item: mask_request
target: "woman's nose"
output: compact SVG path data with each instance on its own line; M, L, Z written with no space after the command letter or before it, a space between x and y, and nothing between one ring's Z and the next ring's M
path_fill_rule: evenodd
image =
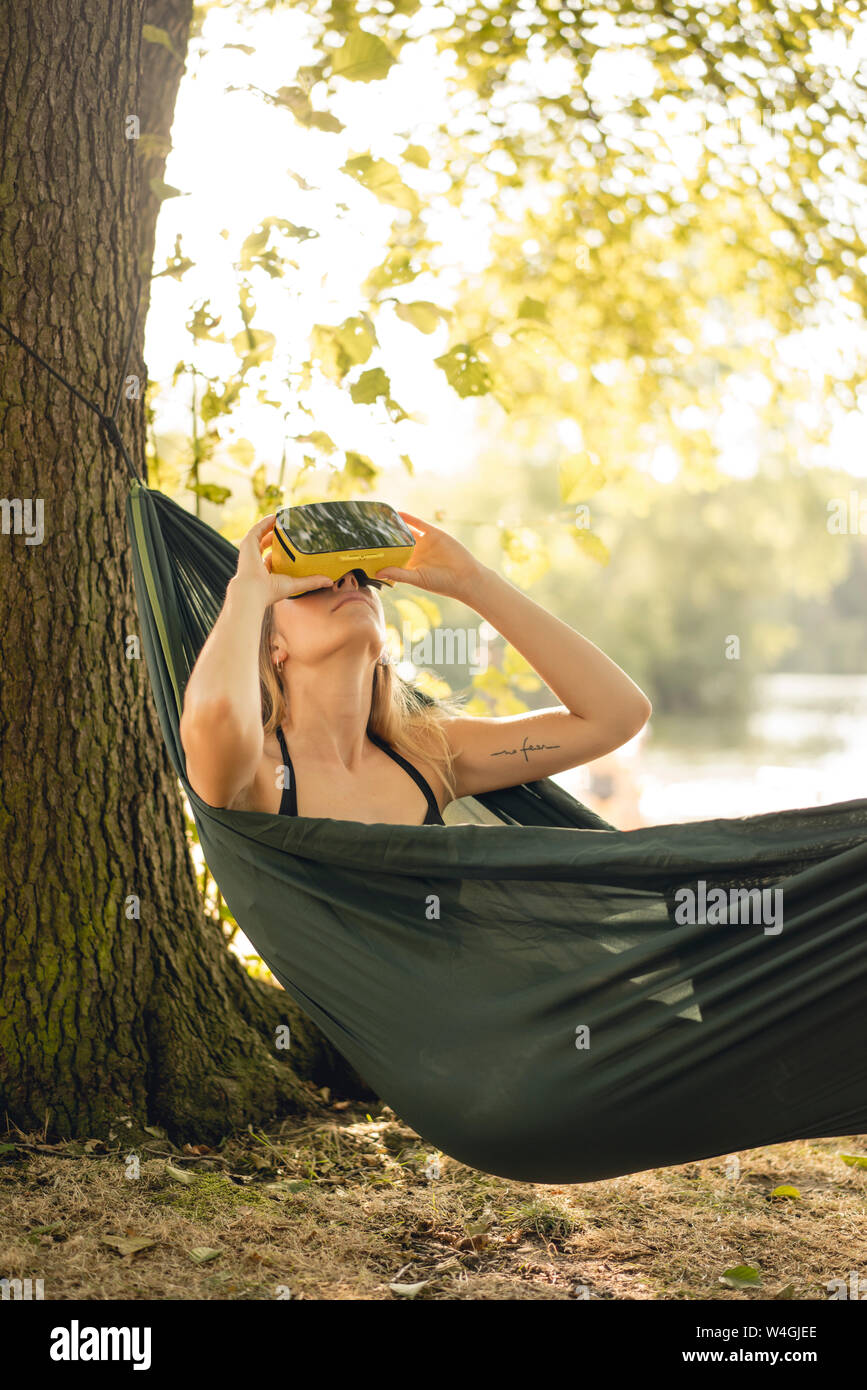
M342 586L358 588L360 587L358 579L354 571L350 571L335 583L337 588Z

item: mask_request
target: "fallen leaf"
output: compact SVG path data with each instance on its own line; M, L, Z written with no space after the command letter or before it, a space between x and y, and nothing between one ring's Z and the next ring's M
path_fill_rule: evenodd
M727 1269L719 1279L720 1283L735 1289L760 1287L762 1283L761 1275L758 1270L750 1266L742 1265Z
M101 1242L113 1248L123 1255L131 1255L156 1245L156 1241L143 1237L113 1236L101 1237Z
M193 1175L176 1168L170 1163L166 1161L165 1170L166 1175L175 1181L185 1185L193 1184L194 1179Z
M411 1298L415 1298L419 1292L432 1281L425 1280L410 1284L389 1283L389 1290L400 1297Z
M198 1263L205 1263L218 1257L222 1252L220 1249L202 1246L200 1247L195 1247L189 1251L191 1258Z

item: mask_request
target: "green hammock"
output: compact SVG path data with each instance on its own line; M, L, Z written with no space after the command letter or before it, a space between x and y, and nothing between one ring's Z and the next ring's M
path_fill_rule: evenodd
M798 1138L849 1135L867 1131L867 801L618 832L547 779L469 799L458 808L475 823L411 827L212 809L187 784L178 726L184 687L237 566L237 550L218 533L163 495L133 481L127 507L145 657L170 759L189 796L207 863L239 925L289 994L380 1096L431 1145L473 1167L512 1179L553 1183L589 1181ZM754 925L678 925L676 893L701 881L710 889L783 888L784 920L779 933Z

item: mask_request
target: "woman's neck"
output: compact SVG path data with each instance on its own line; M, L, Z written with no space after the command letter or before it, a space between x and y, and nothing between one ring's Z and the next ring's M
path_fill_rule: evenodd
M363 755L372 696L374 668L369 659L348 659L349 654L340 652L313 667L292 663L292 670L284 675L284 689L287 699L288 712L283 724L287 737L300 752L309 751L321 762L339 764L348 769L357 768Z

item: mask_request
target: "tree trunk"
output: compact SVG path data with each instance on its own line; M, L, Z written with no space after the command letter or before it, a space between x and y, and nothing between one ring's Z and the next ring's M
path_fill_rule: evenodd
M128 659L126 639L138 632L124 515L127 474L92 413L0 331L0 496L6 497L0 546L0 975L0 1109L24 1130L45 1124L57 1136L103 1134L119 1116L166 1127L174 1138L214 1139L231 1128L309 1104L310 1081L352 1088L355 1076L283 992L251 981L227 950L219 928L204 916L186 843L180 794L165 754L142 660ZM43 0L37 5L3 6L0 30L0 317L97 405L112 410L137 297L142 301L129 371L145 380L141 348L158 202L148 182L163 172L165 149L141 158L127 118L138 115L141 133L167 138L183 63L166 48L140 37L146 22L168 31L177 55L186 53L192 0L130 0L124 4ZM119 427L139 471L144 471L143 394L121 404ZM278 1023L291 1024L291 1067L274 1042Z

